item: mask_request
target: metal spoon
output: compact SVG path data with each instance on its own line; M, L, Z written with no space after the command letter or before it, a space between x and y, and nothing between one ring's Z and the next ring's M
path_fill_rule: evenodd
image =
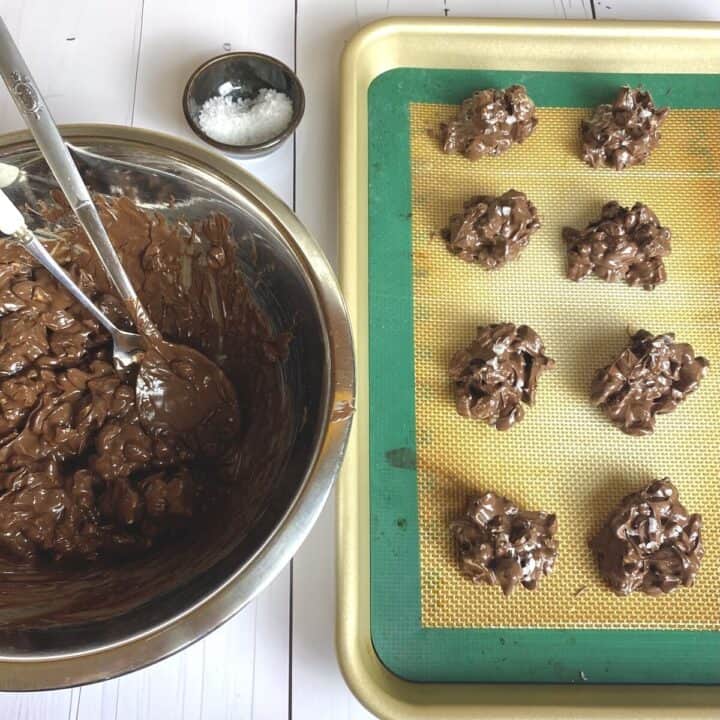
M0 17L0 73L17 107L51 170L99 257L108 276L114 285L139 330L149 337L161 337L141 303L114 249L88 191L33 78L4 22Z
M124 371L141 360L146 347L146 340L140 335L119 329L111 321L87 296L58 263L33 232L28 228L22 215L1 189L0 191L0 232L10 236L18 243L33 257L77 300L80 305L110 333L113 343L113 361L118 370Z
M30 72L4 23L0 17L0 73L47 163L98 255L106 272L126 306L137 330L147 339L147 348L137 377L136 398L141 422L148 432L175 436L200 449L213 448L219 454L222 450L217 444L217 425L222 426L226 434L239 430L239 408L234 388L222 370L200 352L185 346L175 345L164 340L142 304L109 238L87 188Z
M113 343L113 359L118 370L123 371L136 364L140 364L136 382L136 401L142 423L147 430L181 442L193 451L211 457L221 457L231 445L239 429L239 412L235 390L227 377L218 366L194 349L157 339L148 341L146 337L119 329L91 301L58 263L37 237L27 226L23 217L4 192L0 189L0 232L10 236L41 264L111 335Z

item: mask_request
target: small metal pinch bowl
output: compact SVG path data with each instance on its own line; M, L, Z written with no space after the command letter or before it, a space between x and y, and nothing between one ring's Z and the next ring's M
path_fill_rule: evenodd
M281 61L263 54L251 52L232 52L208 60L193 72L185 87L182 101L185 117L192 131L205 142L227 153L240 157L257 157L268 154L278 148L295 130L303 116L305 103L304 91L296 74ZM289 123L278 133L256 144L237 145L221 142L210 137L201 129L199 122L200 111L204 103L211 98L219 96L232 98L233 100L254 98L264 87L286 94L292 102L293 110Z

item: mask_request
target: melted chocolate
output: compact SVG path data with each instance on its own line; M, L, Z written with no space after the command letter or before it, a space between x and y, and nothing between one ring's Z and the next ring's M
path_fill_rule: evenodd
M597 107L589 121L582 121L581 129L583 147L582 158L593 167L607 166L619 170L645 162L660 140L660 127L669 112L667 108L656 108L649 92L622 86L612 104L602 104Z
M485 156L496 156L504 153L515 143L522 143L532 134L538 122L535 113L535 106L522 85L513 85L504 90L491 88L474 92L472 96L463 101L455 120L440 126L440 130L444 153L459 153L473 161Z
M700 382L708 373L709 363L704 357L696 356L690 344L676 342L674 334L670 333L655 336L644 330L639 330L631 339L630 343L611 364L597 371L591 387L591 401L602 409L608 418L625 433L632 435L649 435L655 430L656 415L671 413L693 392L699 387Z
M680 502L676 487L667 479L653 482L639 491L625 496L608 517L604 526L591 542L591 547L596 556L601 574L616 594L624 596L638 590L650 595L657 596L694 583L704 553L701 537L702 521L700 515L688 513Z
M21 249L4 242L0 247L0 548L7 559L17 561L80 561L146 551L161 538L204 526L231 508L237 510L233 487L241 487L249 505L258 492L249 485L262 479L282 461L279 438L285 431L283 387L278 375L288 336L275 334L245 285L235 262L231 228L225 217L216 214L203 222L170 224L162 218L142 210L126 198L98 197L97 202L105 226L145 306L164 337L196 349L191 351L154 340L139 373L141 396L136 398L136 370L121 377L112 366L109 336ZM58 199L58 205L41 209L57 226L60 239L51 248L56 258L117 325L130 329L127 311L113 292L81 229ZM234 389L206 356L218 364L238 389L242 414L237 408ZM178 403L180 393L191 393L191 402ZM153 392L161 382L164 393Z
M459 550L461 571L475 582L500 586L506 596L510 595L519 584L529 590L537 589L542 578L550 574L554 566L558 551L556 515L541 511L522 511L508 499L488 491L483 495L469 499L465 516L451 524L451 531L456 539Z
M499 197L489 196L476 196L467 201L464 206L464 213L451 216L448 228L442 232L450 251L465 261L478 263L487 269L496 269L517 258L522 250L528 245L530 236L541 226L535 206L529 201L524 193L511 189Z
M161 438L175 446L184 446L194 455L200 454L207 458L220 457L235 450L235 441L240 430L240 416L235 391L220 368L199 353L186 346L172 344L162 341L153 341L144 355L138 374L136 386L136 401L142 425L151 436Z
M538 378L546 370L554 368L555 362L545 354L545 347L539 335L526 325L516 327L512 322L478 327L476 339L466 348L457 352L451 360L449 373L453 386L457 412L462 416L480 420L499 430L506 430L522 420L524 415L523 403L530 405L534 403Z
M582 231L567 227L563 229L563 238L567 245L567 277L577 282L593 273L610 283L621 279L631 286L641 286L650 291L667 280L663 258L671 253L671 230L661 226L656 216L648 206L637 202L632 208L626 208L613 201L603 206L600 220L591 223Z

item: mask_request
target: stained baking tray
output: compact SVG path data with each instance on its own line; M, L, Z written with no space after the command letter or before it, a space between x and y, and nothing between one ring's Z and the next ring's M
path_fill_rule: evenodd
M712 372L701 391L672 416L662 418L652 439L627 438L606 423L586 401L592 371L623 347L627 325L641 325L657 332L673 330L720 366L717 299L720 286L720 81L720 29L704 24L392 20L370 26L353 39L343 59L341 178L342 282L356 331L358 366L358 418L339 491L339 566L338 650L345 677L360 699L382 717L717 717L720 706L720 483L720 430L715 419L720 381ZM704 513L707 555L698 585L665 598L616 598L601 585L586 547L587 538L619 496L650 478L671 474L691 510ZM561 554L557 569L538 593L519 592L506 601L496 588L475 587L458 573L447 522L461 511L467 493L494 488L529 507L557 510L561 522ZM538 330L559 362L557 371L543 378L538 404L519 427L504 435L454 416L445 374L449 354L471 340L475 325L503 320L529 323ZM583 227L609 199L648 202L675 234L668 284L652 293L591 280L578 286L563 279L562 226ZM543 226L519 261L493 275L462 263L445 251L437 232L469 195L501 192L512 187L525 191L540 209ZM623 173L590 170L578 160L578 120L623 83L642 84L671 109L662 145L646 166ZM459 102L477 88L506 85L523 82L539 106L540 125L534 137L502 158L474 162L442 155L427 130L450 117Z

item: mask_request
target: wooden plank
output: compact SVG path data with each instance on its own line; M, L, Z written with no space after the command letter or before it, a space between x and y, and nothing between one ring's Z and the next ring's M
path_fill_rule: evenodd
M142 0L127 0L117 3L106 0L0 0L0 12L25 58L57 122L103 122L129 124L131 118L137 57L139 44ZM24 127L15 107L3 88L0 92L0 131L5 132Z
M118 720L119 700L119 680L115 679L80 687L74 689L73 704L67 720Z
M245 1L213 0L202 4L164 0L134 0L130 3L35 0L18 4L12 0L0 0L0 12L14 33L58 121L99 121L141 125L193 139L180 111L180 94L189 73L203 60L230 48L264 51L292 64L294 56L294 3L286 1L258 8ZM287 717L289 670L289 569L285 570L260 598L215 633L185 651L149 668L122 678L77 689L50 693L0 696L0 717L46 720L69 717L78 720L163 720L167 718L278 718ZM290 203L293 192L292 144L265 160L250 161L247 166ZM0 93L0 132L22 126L7 95ZM80 57L73 56L73 43L87 35ZM97 84L108 81L113 102L107 101ZM54 42L62 34L65 44ZM119 60L117 48L126 54ZM138 64L141 34L142 54Z
M70 712L71 710L72 690L64 690L62 691L22 693L4 693L0 695L0 717L9 720L63 720L71 718Z
M228 720L252 718L256 720L278 720L288 715L288 619L289 573L287 568L259 598L220 628L189 648L147 668L117 679L80 688L72 720Z
M685 0L681 2L674 0L594 0L596 15L597 19L672 20L686 21L690 20L703 21L715 21L720 20L720 3L710 0Z
M155 666L118 681L118 718L149 719L171 717L205 720L228 718L283 718L288 714L289 652L289 572L287 568L258 599L220 629L186 651ZM181 99L183 88L192 70L209 58L227 51L253 50L273 55L292 66L294 62L294 3L289 0L258 6L232 0L206 0L200 13L196 0L145 0L133 124L176 135L196 143L202 142L189 130L182 112ZM269 157L240 163L290 203L293 195L293 148L290 142ZM82 717L93 718L92 711Z
M82 688L75 720L164 720L168 718L187 720L233 720L237 718L281 718L287 716L288 659L287 654L287 623L277 622L279 614L288 612L289 578L286 570L261 597L209 636L185 650L150 667L114 680Z
M188 127L182 111L181 100L184 87L191 73L206 60L227 51L260 51L276 57L292 67L294 61L294 21L295 9L293 0L274 0L268 3L239 2L235 0L178 0L145 0L142 37L134 118L134 125L166 132L198 143L202 142ZM292 141L268 157L240 162L288 202L292 199L293 161Z
M170 657L148 668L111 681L117 688L116 703L113 718L121 719L162 718L200 718L203 690L203 665L205 649L203 643L197 643L186 650ZM96 702L92 687L83 688L78 717L83 719L92 720L98 716ZM104 699L101 695L100 711Z
M478 2L478 0L357 0L354 8L357 21L363 24L382 17L414 15L419 16L473 17L475 16L528 17L592 18L591 4L589 0L511 0L502 4L495 2ZM301 0L299 7L303 14L306 4L305 0ZM340 10L336 7L332 12L333 16Z

